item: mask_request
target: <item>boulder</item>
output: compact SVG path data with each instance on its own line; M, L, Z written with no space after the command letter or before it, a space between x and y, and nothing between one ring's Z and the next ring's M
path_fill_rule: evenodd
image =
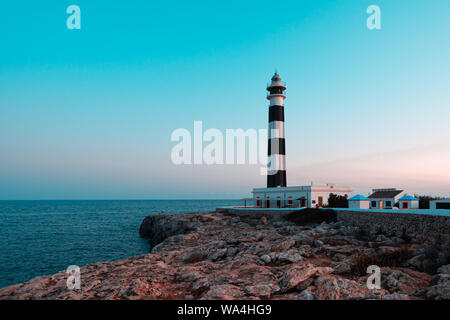
M196 228L195 224L187 220L180 219L173 215L158 214L156 215L150 215L145 218L141 224L139 231L139 235L144 238L148 238L149 242L152 247L160 243L169 237L180 234L184 234L194 232Z
M199 249L195 249L185 254L183 258L183 262L188 264L193 263L195 263L203 260L204 258L205 257L203 252Z
M437 271L438 274L450 274L450 264L446 264L448 265L444 265L438 268Z
M296 264L286 270L282 277L280 281L280 292L286 292L295 289L305 284L305 282L315 275L317 269L313 265L309 263L302 264Z
M269 264L272 260L270 256L266 254L264 255L263 255L260 257L262 261L266 264Z
M361 283L356 281L337 277L329 275L317 278L315 282L316 289L315 293L318 300L329 300L352 299L363 299L370 295L369 289L367 289L366 283Z
M244 297L245 293L238 287L234 285L227 284L223 284L221 285L217 285L210 288L201 298L201 300L229 300L240 299Z
M428 288L426 292L426 296L428 299L441 300L446 300L450 299L450 275L442 273L434 277L430 282L431 287Z
M332 263L331 267L334 269L334 273L337 274L347 274L351 272L352 266L349 262L349 260L346 260L344 261Z
M271 284L258 284L251 286L247 286L245 287L245 291L248 295L260 298L267 299L271 297L272 293L272 292L280 290L279 289L279 287Z
M298 295L297 300L315 300L315 295L311 292L306 289L305 289Z
M405 294L398 293L394 293L392 294L388 294L383 296L382 299L385 300L409 300L409 296Z
M272 262L276 264L296 263L297 262L298 262L304 259L303 258L300 253L297 250L293 249L295 250L288 250L287 252L275 253L271 253L270 256Z
M392 293L401 293L410 295L414 294L418 290L428 286L431 277L427 274L408 269L402 268L397 269L389 268L381 268L381 287L387 290Z
M273 246L271 250L272 251L278 252L285 251L289 249L295 245L296 243L297 242L293 239L289 239L289 240L284 241Z

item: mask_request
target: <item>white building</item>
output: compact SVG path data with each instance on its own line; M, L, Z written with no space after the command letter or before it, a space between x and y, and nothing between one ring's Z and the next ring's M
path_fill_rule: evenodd
M373 193L369 196L370 200L370 209L392 209L398 201L401 196L402 190L398 190L394 188L388 188L384 189L373 189Z
M278 208L301 207L313 208L325 206L327 205L330 194L343 195L341 196L347 195L353 191L347 187L338 187L333 184L328 184L323 186L317 185L284 187L268 188L254 188L252 192L253 196L252 200L255 207L266 208Z
M450 197L449 199L435 200L430 201L430 209L445 209L449 210L450 208Z
M369 209L370 207L370 199L364 196L358 194L348 199L349 207L349 208L360 209Z
M402 209L418 209L419 207L419 199L409 195L406 195L398 199L399 203L399 208Z

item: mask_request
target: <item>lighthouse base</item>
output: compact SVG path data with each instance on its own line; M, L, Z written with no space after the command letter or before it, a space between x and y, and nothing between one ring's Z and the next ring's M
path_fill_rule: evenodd
M287 186L286 171L284 170L279 170L276 174L270 175L267 176L267 186L268 188L281 187L285 187Z

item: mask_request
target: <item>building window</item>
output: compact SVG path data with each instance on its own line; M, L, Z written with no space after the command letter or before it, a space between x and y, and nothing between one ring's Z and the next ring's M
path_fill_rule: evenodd
M408 207L408 202L403 202L402 204L402 208L405 209L409 208Z
M437 202L436 205L436 209L450 209L450 202Z
M386 207L392 207L392 202L390 201L386 201L385 204Z
M258 200L257 199L256 204L257 207L261 207L261 202L262 201Z
M302 207L306 207L306 200L303 196L303 198L301 198L300 203L301 208Z
M372 207L376 208L377 206L377 205L376 201L372 201L371 204Z

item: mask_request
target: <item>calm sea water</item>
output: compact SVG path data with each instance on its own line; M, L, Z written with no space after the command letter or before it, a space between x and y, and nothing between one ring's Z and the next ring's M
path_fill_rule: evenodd
M141 222L148 215L162 212L167 213L178 213L213 210L219 206L230 206L241 203L237 200L146 200L141 201L0 201L0 288L13 284L23 282L40 275L51 274L65 269L70 265L76 265L80 266L90 263L117 260L149 252L149 246L147 240L140 238L138 233Z

